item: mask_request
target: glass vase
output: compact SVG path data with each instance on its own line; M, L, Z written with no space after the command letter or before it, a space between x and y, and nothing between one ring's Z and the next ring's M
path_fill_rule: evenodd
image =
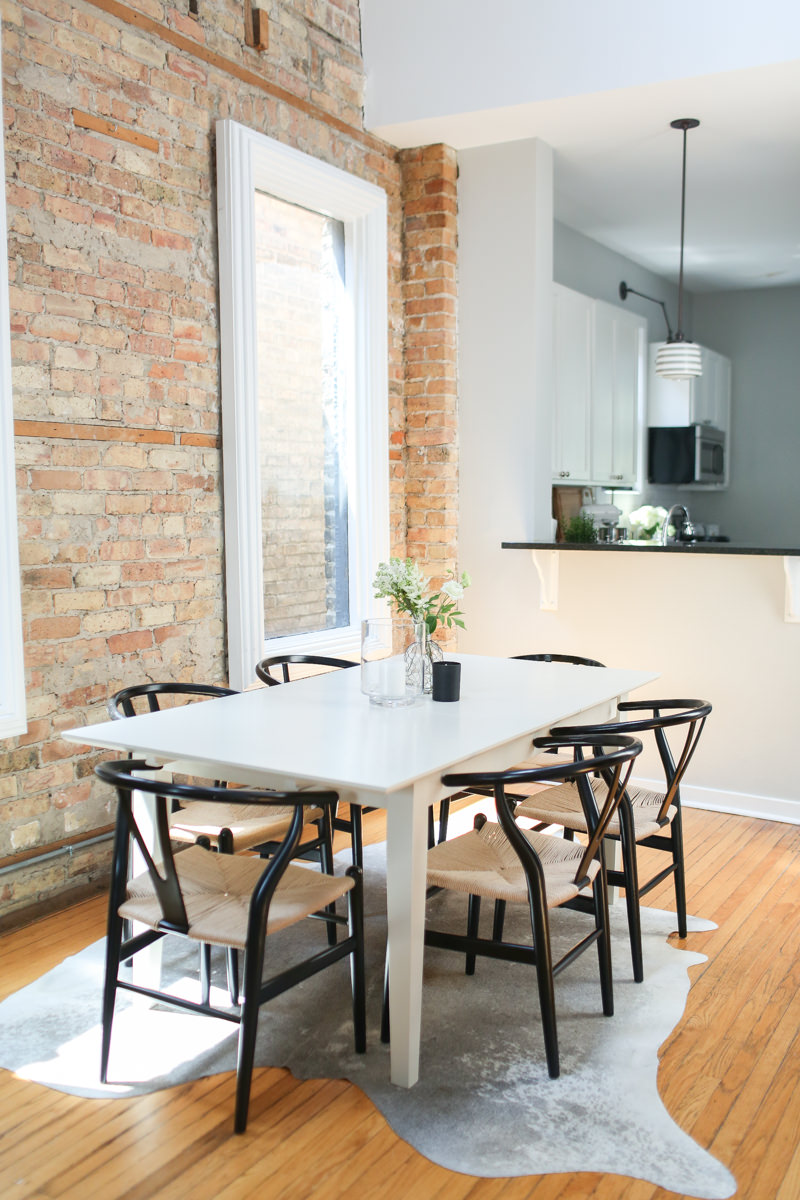
M408 670L408 652L416 645L417 631L415 624L410 619L394 618L370 618L362 621L361 678L361 691L368 696L372 704L394 708L412 704L422 696L421 680Z
M430 695L432 690L432 666L434 661L440 661L444 658L441 648L428 632L426 622L415 622L415 637L413 643L409 645L405 653L407 679L410 686L419 689L423 695Z

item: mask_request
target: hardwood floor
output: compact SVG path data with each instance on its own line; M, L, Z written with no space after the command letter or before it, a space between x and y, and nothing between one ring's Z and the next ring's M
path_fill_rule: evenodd
M243 1138L232 1134L233 1078L232 1073L131 1100L88 1100L59 1093L0 1072L0 1195L11 1200L78 1200L242 1200L246 1198L336 1200L354 1189L360 1200L413 1196L422 1200L648 1200L675 1195L642 1181L591 1173L479 1180L434 1166L397 1137L359 1089L343 1081L295 1081L285 1069L256 1070L249 1127ZM695 968L685 1015L662 1048L659 1086L664 1103L679 1124L733 1170L740 1200L797 1200L800 1191L800 827L689 810L685 816L690 911L718 922L717 931L690 934L685 945L708 955L708 962ZM103 934L105 901L97 898L0 938L0 996L14 991ZM384 819L376 812L365 819L367 841L381 839ZM649 897L650 904L670 907L670 887L665 885Z

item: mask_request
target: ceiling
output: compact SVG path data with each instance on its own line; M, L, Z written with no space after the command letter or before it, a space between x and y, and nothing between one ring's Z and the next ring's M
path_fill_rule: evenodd
M371 126L385 140L402 147L444 142L458 149L537 136L555 149L555 218L675 283L678 276L682 134L670 128L671 119L696 116L702 125L688 134L685 257L685 284L693 293L800 284L800 59L699 76L462 113L429 116Z

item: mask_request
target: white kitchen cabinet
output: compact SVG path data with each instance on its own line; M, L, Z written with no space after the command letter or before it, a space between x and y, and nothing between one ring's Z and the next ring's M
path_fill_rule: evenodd
M593 483L609 488L619 487L634 488L638 480L644 409L645 350L647 337L647 323L645 319L601 301L595 301L593 307L592 393L591 404L591 470Z
M592 299L560 285L554 285L554 410L553 433L553 478L556 483L587 483L591 482L590 447L591 430L590 413L592 378Z
M559 285L554 285L554 413L553 482L594 485L609 489L635 487L639 478L644 415L645 358L647 323L643 318Z
M669 380L655 375L655 357L659 343L649 345L648 407L648 424L652 426L682 426L697 423L709 423L726 432L730 430L731 363L727 357L701 346L702 375L689 380Z

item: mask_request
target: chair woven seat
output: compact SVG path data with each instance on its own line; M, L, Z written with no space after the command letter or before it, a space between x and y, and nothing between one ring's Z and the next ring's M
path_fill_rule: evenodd
M528 893L525 875L520 859L499 824L488 822L480 828L435 846L428 852L427 885L514 903L528 903ZM527 839L536 852L544 872L547 907L551 908L561 905L578 895L582 889L575 882L576 869L584 853L584 847L551 835L524 830ZM592 861L587 868L586 887L593 880L599 868L598 861Z
M566 817L570 828L586 832L587 827L576 785L572 783L565 783L560 786L542 789L536 796L521 802L516 809L516 816L563 826ZM627 791L633 809L637 838L641 839L657 833L664 827L658 824L657 817L664 801L664 793L631 786ZM602 780L592 780L592 787L600 808L608 792ZM610 835L619 835L620 829L619 815L615 814L610 823L608 831ZM670 806L666 815L669 823L673 820L677 811L676 806Z
M245 949L250 905L254 888L264 871L264 860L217 854L196 845L176 854L176 868L189 924L186 936L205 943ZM310 868L289 864L277 885L268 913L267 933L271 934L299 921L345 895L355 885L351 876L328 876ZM119 915L157 929L162 918L162 910L149 875L144 873L129 882L127 898L119 908Z
M262 807L250 805L201 803L189 803L169 815L170 834L175 840L195 843L200 835L206 837L213 848L218 846L220 829L226 828L230 830L233 842L232 850L236 852L283 837L290 825L294 809L289 807L266 810ZM305 815L307 823L319 820L323 817L322 809L310 808Z

